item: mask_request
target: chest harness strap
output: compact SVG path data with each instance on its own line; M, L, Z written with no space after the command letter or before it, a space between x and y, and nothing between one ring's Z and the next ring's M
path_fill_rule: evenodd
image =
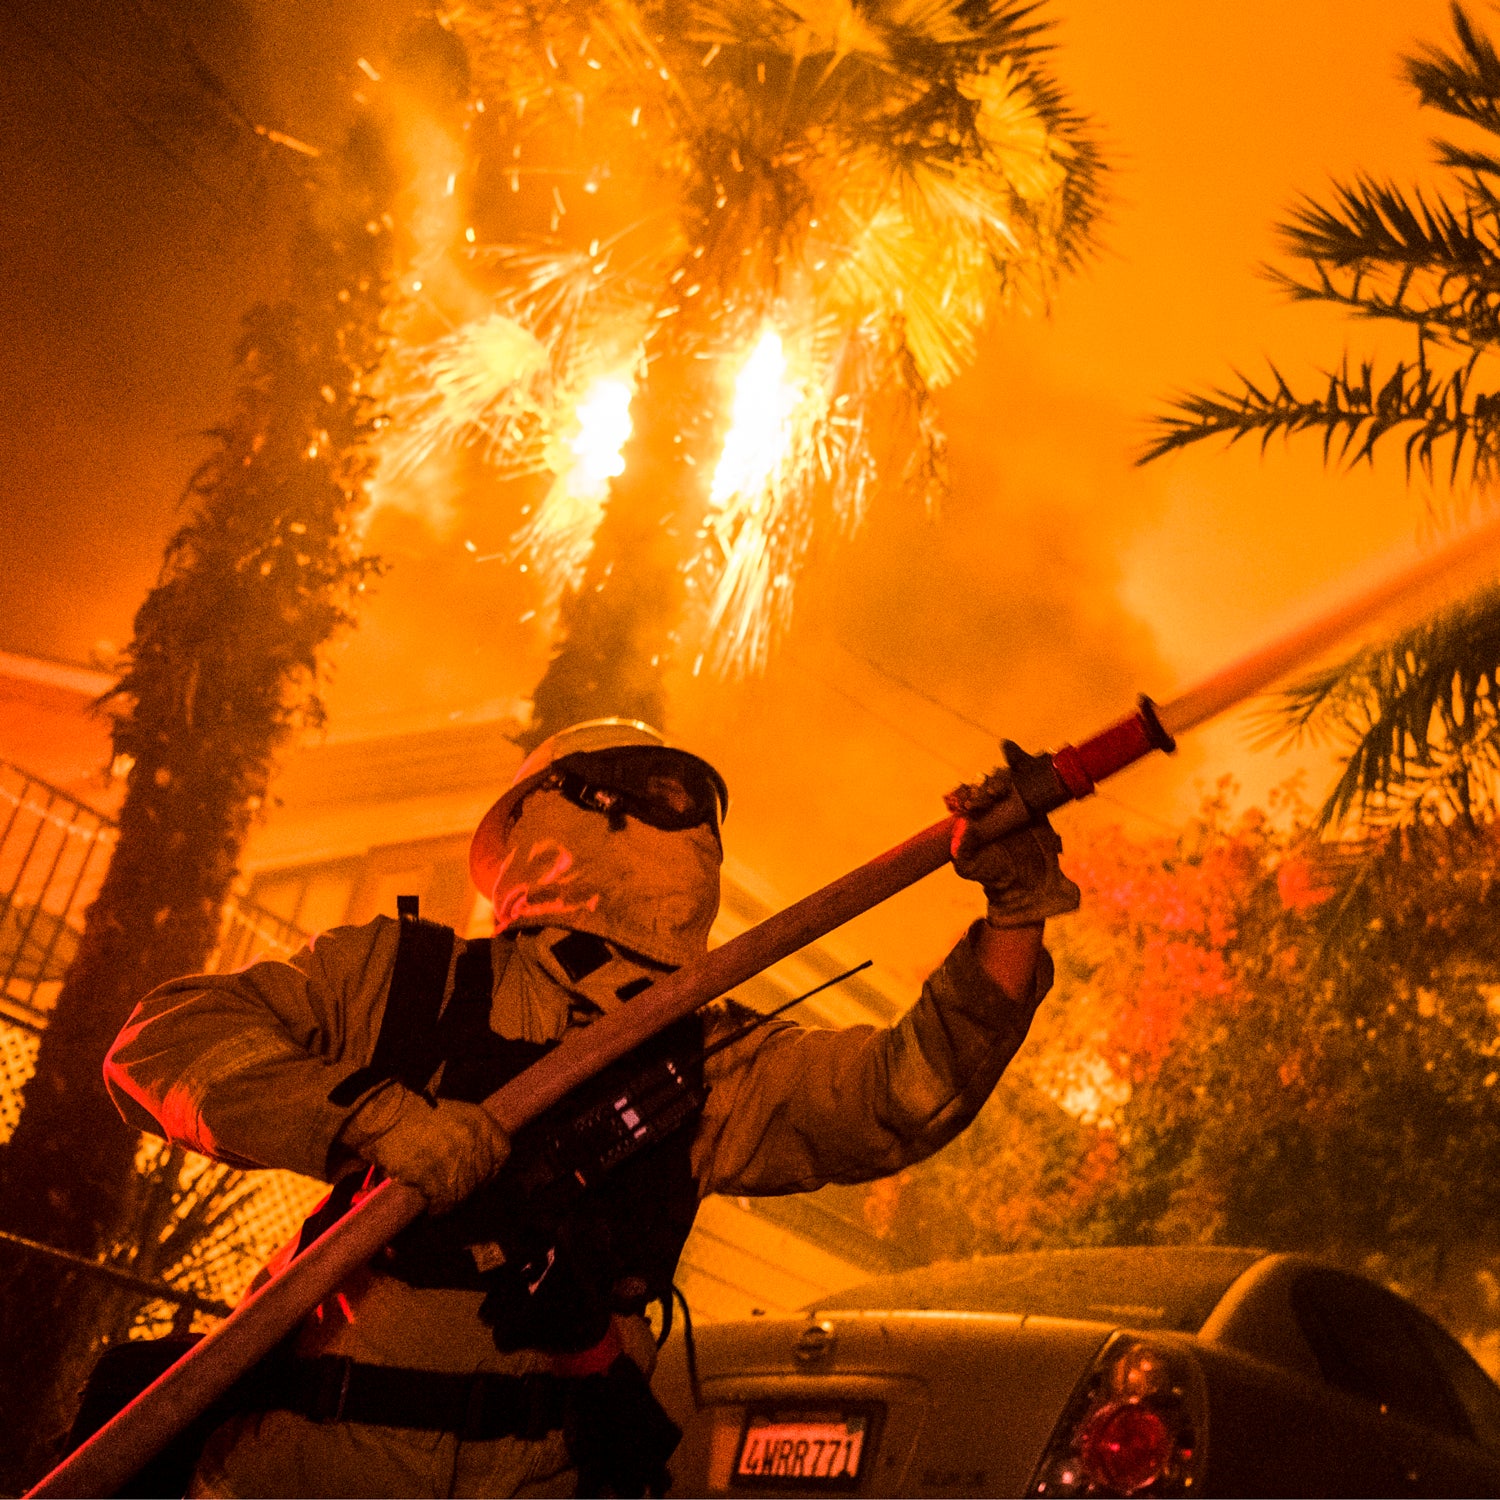
M340 1082L329 1094L329 1102L342 1107L352 1105L369 1089L391 1078L423 1094L443 1057L444 1039L438 1023L455 941L453 929L402 912L396 957L384 1015L370 1061ZM479 945L488 964L487 945Z

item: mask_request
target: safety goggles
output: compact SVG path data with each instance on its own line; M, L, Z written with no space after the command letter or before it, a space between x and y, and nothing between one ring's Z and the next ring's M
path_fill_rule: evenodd
M717 787L700 761L686 753L652 747L628 748L569 756L555 764L542 786L562 792L575 806L607 815L613 828L623 828L626 815L664 831L681 831L705 824L717 835L720 809Z

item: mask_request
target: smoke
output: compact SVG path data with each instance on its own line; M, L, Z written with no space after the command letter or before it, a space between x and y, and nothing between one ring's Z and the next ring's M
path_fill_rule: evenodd
M734 802L726 830L726 850L788 900L943 816L941 792L999 761L993 730L1034 750L1084 736L1130 708L1136 694L1161 680L1162 669L1149 626L1121 602L1124 553L1162 509L1157 476L1121 470L1133 433L1133 414L1058 387L1027 354L1009 349L1002 324L976 368L943 397L943 419L950 434L951 494L939 516L929 517L918 500L884 492L873 501L865 529L850 544L815 557L804 580L790 637L763 679L730 688L704 677L676 683L674 730L721 766ZM841 939L852 956L869 955L914 984L978 911L974 892L943 873L846 929Z
M228 408L233 396L233 355L244 311L284 286L288 234L298 219L308 158L253 132L258 123L314 145L340 141L354 110L355 58L389 44L411 17L409 7L380 0L349 7L326 0L292 0L251 9L232 0L189 6L170 0L112 7L60 0L46 6L0 9L0 121L8 145L0 160L0 390L0 524L5 528L5 587L0 589L0 642L5 648L82 661L102 642L124 643L134 611L155 577L187 478L209 450L204 433Z
M764 678L733 685L685 674L674 686L672 729L722 762L735 795L728 850L791 897L938 816L940 791L995 759L992 729L1036 747L1087 734L1128 707L1136 691L1170 692L1192 647L1216 660L1256 639L1268 597L1283 602L1346 566L1350 515L1360 514L1358 546L1380 551L1411 517L1400 486L1373 521L1365 494L1297 470L1282 496L1249 463L1207 458L1167 507L1168 472L1130 470L1139 416L1165 390L1275 337L1249 263L1270 249L1268 223L1293 190L1318 182L1329 162L1397 164L1400 140L1421 154L1420 129L1399 113L1388 60L1419 24L1410 7L1378 7L1351 33L1335 13L1278 3L1276 21L1240 17L1246 47L1225 53L1218 29L1183 30L1174 5L1069 15L1058 57L1070 83L1133 153L1111 260L1064 289L1057 325L998 323L977 366L940 399L952 446L953 492L940 518L885 492L855 541L812 558L789 637ZM391 0L283 0L274 6L151 0L114 10L61 0L0 15L1 117L11 147L0 160L0 405L0 522L7 528L0 647L84 660L100 638L123 641L177 519L176 502L231 394L232 352L244 308L279 289L304 159L249 132L195 75L180 30L250 118L317 146L341 140L367 80L358 58L389 74L412 10ZM334 731L511 711L537 681L549 655L544 591L502 556L546 486L492 484L462 452L432 473L423 513L447 512L443 526L389 509L372 521L368 542L392 563L338 661L329 701ZM915 973L975 909L969 893L934 882L852 936ZM1118 791L1147 805L1156 770L1140 770ZM444 295L463 296L446 263L431 270ZM1306 29L1305 45L1285 47L1283 21Z
M1088 731L1103 713L1128 704L1157 663L1149 628L1121 605L1122 559L1138 529L1158 511L1156 476L1131 472L1122 481L1119 462L1132 437L1132 414L1048 385L1042 372L1006 354L1002 325L989 354L940 404L950 439L952 493L939 514L929 518L919 506L888 495L872 512L868 532L841 556L826 559L827 599L810 625L833 631L842 643L980 721L1017 738L1044 742Z

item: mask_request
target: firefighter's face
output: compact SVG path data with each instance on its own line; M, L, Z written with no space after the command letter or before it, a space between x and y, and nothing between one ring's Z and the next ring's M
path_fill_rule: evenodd
M498 928L556 927L593 934L660 965L677 966L703 954L718 905L722 850L717 831L718 801L709 777L692 775L693 757L618 760L593 754L558 763L550 777L520 800L507 833L507 849L491 893Z

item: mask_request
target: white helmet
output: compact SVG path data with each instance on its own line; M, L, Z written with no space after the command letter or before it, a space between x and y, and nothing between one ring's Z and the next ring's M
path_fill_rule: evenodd
M529 792L546 780L555 765L566 758L620 749L657 749L688 759L703 772L716 794L720 819L726 816L729 802L727 787L720 773L704 759L669 743L658 731L641 721L617 717L588 720L564 729L542 742L523 761L506 792L491 806L479 823L471 843L469 862L471 877L478 890L487 894L492 891L505 856L507 832L512 811Z

